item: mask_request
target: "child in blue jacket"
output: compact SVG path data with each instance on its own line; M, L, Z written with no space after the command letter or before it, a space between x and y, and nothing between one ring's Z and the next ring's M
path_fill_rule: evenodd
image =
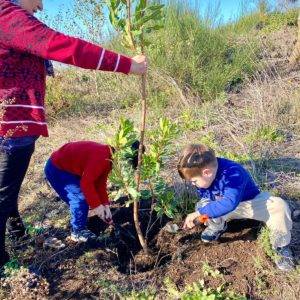
M182 178L189 181L197 187L198 194L201 199L196 206L196 211L187 216L184 225L184 229L189 229L195 226L195 220L204 220L207 227L202 233L201 238L203 242L211 242L216 240L226 231L227 227L226 221L234 219L252 219L264 222L270 230L270 237L273 248L277 254L276 264L279 269L286 271L290 270L294 268L294 261L292 252L289 246L291 239L292 222L290 209L285 201L281 198L272 196L267 192L261 192L248 171L239 164L235 162L222 158L216 157L214 151L204 145L191 144L184 149L179 160L178 167L178 172Z

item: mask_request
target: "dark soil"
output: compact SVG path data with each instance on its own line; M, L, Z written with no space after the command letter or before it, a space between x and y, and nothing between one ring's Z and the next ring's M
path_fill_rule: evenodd
M115 226L109 226L97 218L90 218L88 227L99 236L98 242L90 245L76 245L66 240L67 248L55 252L41 248L36 243L32 255L24 263L31 264L31 268L46 278L50 285L50 299L119 299L124 291L137 290L144 290L148 288L159 290L159 299L167 299L162 288L164 279L168 277L176 284L179 289L203 279L207 287L216 288L224 284L229 289L243 295L247 295L249 299L278 299L281 286L278 293L278 286L284 278L275 276L273 265L270 259L266 257L256 240L261 226L259 222L247 220L237 220L229 222L227 231L218 242L210 244L203 243L200 238L203 228L198 227L188 231L179 230L176 234L168 233L164 227L170 221L166 218L159 218L153 213L149 224L150 207L149 203L144 203L140 214L141 228L146 233L149 247L149 254L145 255L141 249L133 226L132 207L127 208L119 203L112 211L114 216ZM51 231L47 234L63 239L67 238L67 231ZM293 295L290 299L298 299L294 297L300 287L291 286ZM204 265L209 265L209 271L205 272ZM32 257L36 259L32 265ZM275 295L269 298L270 293Z

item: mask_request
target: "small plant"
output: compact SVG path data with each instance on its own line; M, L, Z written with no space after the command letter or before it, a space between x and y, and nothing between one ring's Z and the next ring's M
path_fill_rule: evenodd
M101 299L110 299L108 298L117 299L121 299L122 295L124 292L125 291L118 286L112 281L103 279L98 279L100 280L96 280L95 285L99 288L100 288L101 295L103 298Z
M204 262L202 268L203 274L206 276L210 276L214 278L218 278L223 276L222 275L219 270L215 270L206 262Z
M246 300L247 298L243 296L237 295L233 292L229 292L224 290L224 286L223 285L214 290L210 288L206 288L203 280L188 286L183 291L179 291L175 284L169 279L166 279L164 283L169 297L170 299L193 300Z
M128 205L139 198L140 194L136 188L136 183L134 179L134 170L129 163L128 158L132 157L134 153L131 147L132 143L137 140L137 133L135 130L133 122L127 119L121 119L119 128L114 137L108 140L109 144L114 147L115 151L112 158L113 160L113 168L110 177L111 182L118 187L118 191L111 193L112 198L116 200L124 195L128 195L131 200L127 202L127 206Z
M164 5L160 4L148 4L146 0L106 0L110 12L109 17L111 23L118 32L122 34L122 40L123 46L135 51L143 52L145 47L150 45L149 42L145 38L145 33L148 34L163 28L163 18L164 20L163 9ZM135 8L133 12L133 7Z
M108 0L106 1L109 11L109 18L111 23L117 31L121 34L124 46L136 52L137 51L145 55L145 48L151 44L146 40L145 35L163 28L163 21L164 17L163 10L164 5L153 3L149 4L147 0ZM133 211L135 227L141 244L145 253L148 254L148 248L140 227L138 216L138 202L141 179L141 173L144 139L145 135L146 119L147 106L146 75L142 75L141 82L142 107L141 114L140 137L140 145L138 155L138 164L136 174L136 189L137 193L134 198Z
M262 141L274 143L277 142L283 142L285 138L282 132L275 128L270 126L262 126L255 131L249 134L245 137L245 141L250 144L252 144L256 142L257 141Z
M165 214L172 219L175 215L176 211L176 205L174 191L168 187L167 183L162 178L161 173L163 166L172 152L171 144L173 139L177 134L177 126L164 117L159 120L159 127L150 133L150 144L147 148L145 153L141 170L141 179L143 186L141 190L138 190L136 181L134 179L134 171L128 160L134 155L131 145L137 138L137 134L133 122L127 119L121 119L119 128L114 137L108 140L109 144L113 146L116 150L113 156L113 169L109 180L118 187L118 191L112 192L111 196L116 200L123 195L128 195L129 199L127 205L137 202L141 197L144 199L152 199L152 207L157 213L159 217Z
M151 291L145 290L147 291L138 292L140 291L133 291L128 294L124 295L123 295L122 299L127 300L155 300L156 298L156 293L157 292L149 290Z
M268 285L268 283L266 279L266 275L260 275L262 276L257 275L254 279L255 280L255 284L258 290L260 290L261 293L262 291L267 289Z
M34 226L30 224L26 225L26 233L32 235L30 236L38 235L42 234L45 230L45 228L37 226Z
M206 124L205 125L205 120L202 118L201 120L200 116L198 116L194 110L189 109L183 111L180 118L181 120L182 125L182 129L183 131L190 130L199 130L204 128Z
M259 238L259 242L267 256L270 257L274 262L276 258L276 254L272 248L270 241L270 231L267 227L263 227L260 233Z
M15 259L12 259L4 265L4 274L5 276L9 276L14 273L20 269L20 266L18 260L14 258Z

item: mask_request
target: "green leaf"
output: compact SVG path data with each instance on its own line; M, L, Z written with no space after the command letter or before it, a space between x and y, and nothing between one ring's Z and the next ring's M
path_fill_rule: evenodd
M161 10L166 6L163 4L153 4L155 5L151 5L147 7L147 9L152 10Z
M144 10L146 7L146 0L140 0L139 3L136 8L136 11L140 12Z
M117 201L119 199L123 196L124 192L122 189L119 189L117 192L111 193L112 198L113 196L113 201Z
M127 190L131 197L135 200L137 200L139 198L140 194L135 188L129 187L128 186Z
M141 193L141 198L146 199L150 199L152 195L151 194L150 190L142 190Z

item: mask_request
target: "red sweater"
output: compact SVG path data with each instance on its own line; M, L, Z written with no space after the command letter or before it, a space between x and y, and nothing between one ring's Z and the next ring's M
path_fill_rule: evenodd
M7 0L0 0L0 110L0 136L18 137L23 136L37 136L39 135L48 136L48 132L45 117L44 103L45 91L45 71L44 60L49 59L87 69L101 70L118 72L129 73L131 65L131 59L107 50L103 48L80 39L67 36L51 29L21 8L13 4Z
M90 141L80 141L78 142L72 142L65 145L51 155L51 162L58 168L62 170L81 177L80 185L87 202L92 209L102 204L109 204L107 189L107 181L108 175L111 170L111 151L109 146Z

